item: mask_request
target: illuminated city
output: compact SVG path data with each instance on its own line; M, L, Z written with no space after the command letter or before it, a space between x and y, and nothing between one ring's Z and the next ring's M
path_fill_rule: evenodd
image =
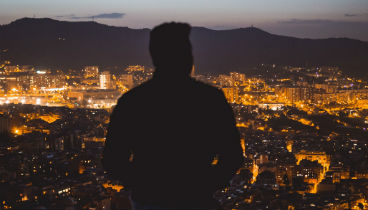
M220 190L216 196L226 209L253 209L257 208L286 209L368 209L368 147L367 142L368 114L367 110L368 94L368 85L366 81L344 75L339 68L326 66L309 68L259 64L252 74L233 72L226 74L199 74L193 66L192 77L223 90L228 102L232 105L242 138L240 142L244 151L244 164L228 188ZM2 188L2 208L31 208L44 206L48 208L63 207L75 207L79 209L118 209L124 205L120 198L124 197L124 187L115 181L106 179L100 160L110 113L118 98L132 88L151 78L153 69L140 65L132 65L115 72L101 69L97 66L87 66L81 70L65 72L29 66L20 66L6 61L1 64L0 77L0 129L1 133L0 168Z
M368 210L368 0L183 0L138 0L132 1L102 0L0 0L0 209L73 210Z

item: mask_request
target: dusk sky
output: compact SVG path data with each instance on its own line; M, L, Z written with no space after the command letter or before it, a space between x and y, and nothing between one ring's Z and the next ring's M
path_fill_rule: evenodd
M202 26L214 29L227 29L245 27L253 25L269 32L284 35L311 38L346 37L368 41L368 0L184 0L180 1L166 0L77 0L65 0L61 1L53 0L0 0L0 24L6 24L23 17L47 17L60 20L75 21L83 21L94 20L101 23L118 26L127 26L133 28L150 28L165 21L178 21L187 22L194 26Z

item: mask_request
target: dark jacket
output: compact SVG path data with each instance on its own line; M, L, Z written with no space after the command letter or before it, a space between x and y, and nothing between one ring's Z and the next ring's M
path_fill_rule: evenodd
M215 88L187 77L182 79L163 79L155 76L154 78L124 94L119 100L111 116L108 130L103 158L103 164L107 173L122 181L124 185L132 190L132 196L135 201L146 204L166 206L175 205L205 206L213 201L212 196L213 192L227 184L241 164L242 158L239 135L235 122L232 110L221 91ZM216 156L220 159L216 165L211 164Z

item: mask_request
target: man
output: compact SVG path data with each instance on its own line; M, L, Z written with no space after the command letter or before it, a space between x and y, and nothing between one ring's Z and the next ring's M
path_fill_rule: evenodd
M155 69L152 79L128 92L121 97L111 116L104 153L103 164L108 174L122 181L125 186L131 191L135 209L216 209L217 203L211 196L216 190L227 185L229 181L241 164L242 158L239 135L234 119L232 110L221 91L215 88L194 80L190 76L193 64L192 48L189 38L191 27L187 24L173 22L161 24L151 31L149 48Z

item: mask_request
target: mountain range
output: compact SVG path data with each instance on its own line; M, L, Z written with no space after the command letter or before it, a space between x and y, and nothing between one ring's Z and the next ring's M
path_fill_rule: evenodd
M120 67L137 64L152 66L148 50L149 33L151 29L133 29L125 27L110 26L93 22L74 22L60 21L47 18L22 18L8 24L0 26L0 59L7 59L15 64L40 66L44 67L65 69L72 68L82 68L87 65L97 65L103 67ZM345 38L313 39L305 39L275 35L254 27L225 30L213 30L202 27L193 27L191 34L196 70L200 72L209 72L224 73L232 71L244 72L248 69L261 64L270 64L296 66L339 66L344 72L365 75L368 71L368 42Z

